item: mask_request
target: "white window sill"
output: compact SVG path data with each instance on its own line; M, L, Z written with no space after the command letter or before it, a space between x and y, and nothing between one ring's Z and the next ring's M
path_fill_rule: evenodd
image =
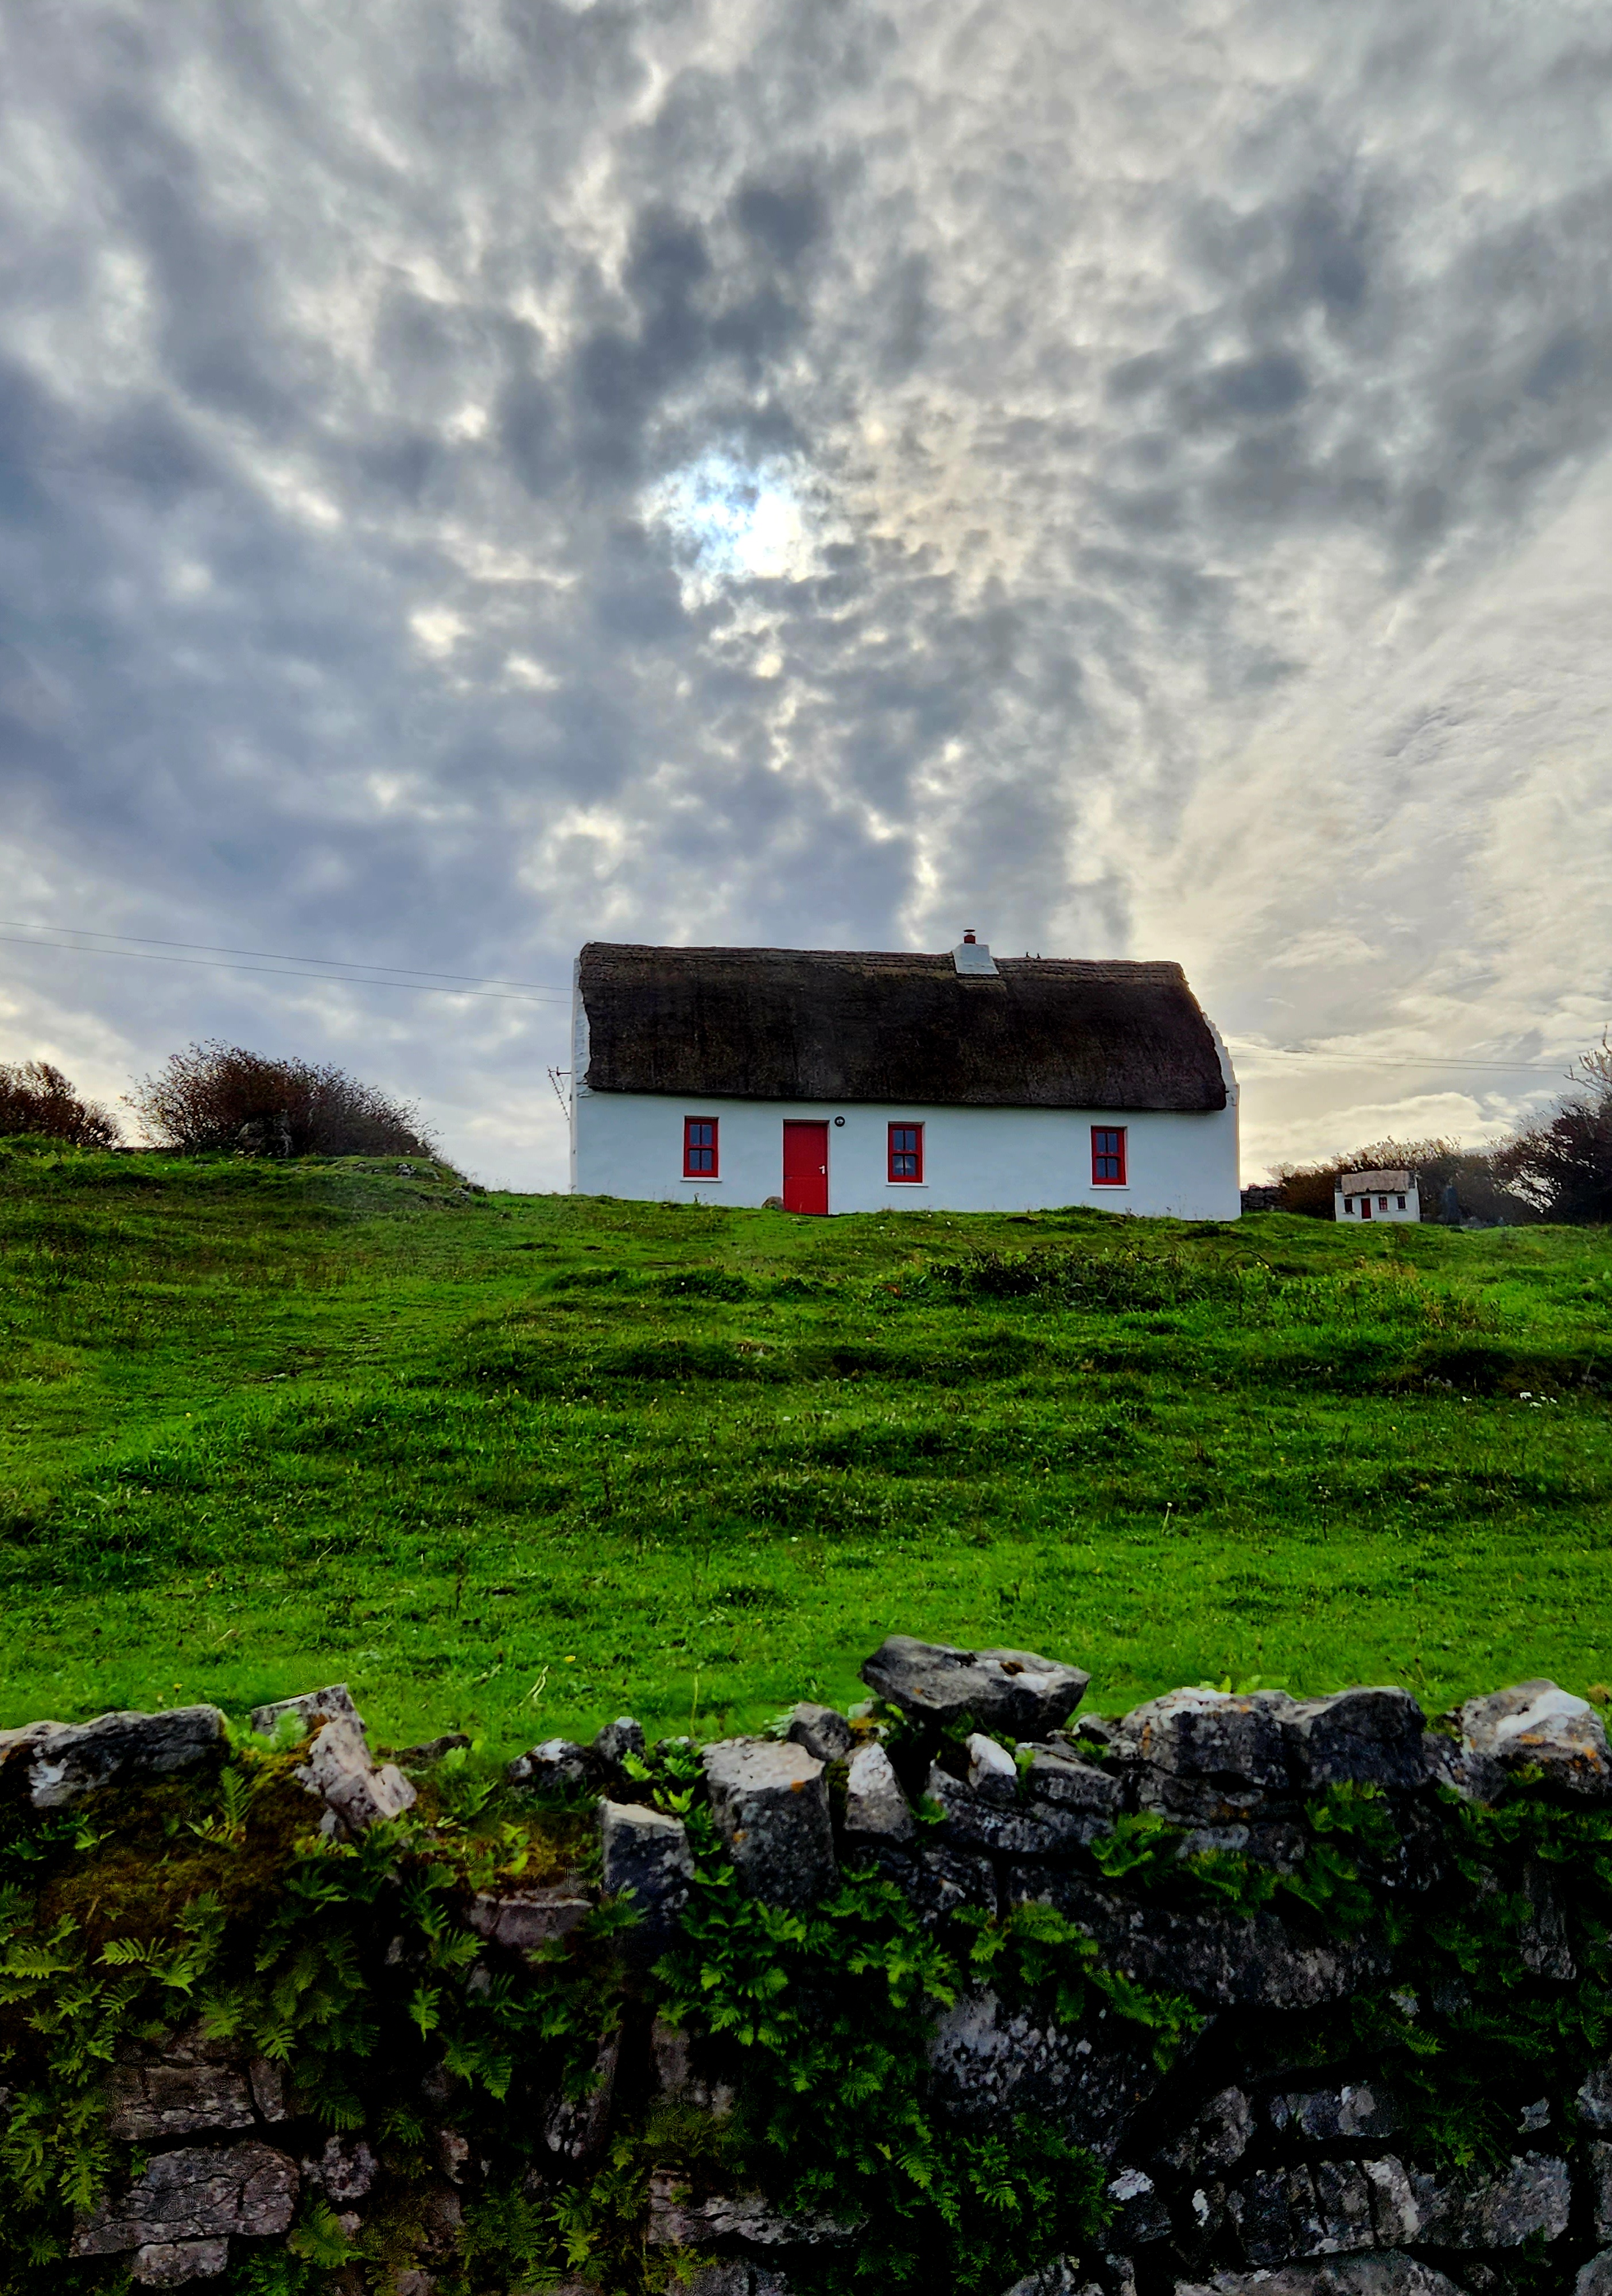
M913 1194L928 1193L929 1184L912 1181L887 1181L885 1185L891 1193Z
M1099 1197L1104 1197L1129 1193L1129 1184L1104 1183L1092 1183L1092 1193Z
M709 1186L722 1185L721 1176L717 1175L685 1175L681 1176L683 1185Z

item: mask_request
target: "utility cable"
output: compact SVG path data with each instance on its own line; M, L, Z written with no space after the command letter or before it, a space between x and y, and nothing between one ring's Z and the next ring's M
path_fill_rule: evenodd
M69 934L86 939L119 944L120 947L106 953L127 953L134 947L185 950L211 955L269 959L280 963L320 966L350 966L365 972L404 975L569 996L569 988L495 976L468 976L426 967L397 967L360 960L313 956L305 953L266 952L217 944L195 944L154 937L113 934L100 930L0 919L0 933ZM35 943L43 946L57 946L61 943Z
M424 981L372 978L289 968L282 964L256 964L217 957L163 955L150 950L81 947L68 942L23 939L17 935L0 933L0 944L108 958L161 963L199 969L227 970L282 979L302 979L356 987L396 989L409 993L534 1003L552 1006L564 1001L561 993L530 994L506 990L438 987Z
M101 956L132 956L141 960L258 973L264 976L324 980L339 985L401 988L417 993L547 1004L569 1000L569 988L493 976L469 976L430 968L387 966L365 961L321 957L107 933L97 929L28 924L20 921L0 920L0 943ZM1314 1061L1328 1064L1549 1075L1567 1078L1559 1065L1428 1056L1423 1058L1329 1052L1314 1046L1272 1046L1228 1038L1228 1046L1244 1054ZM80 947L78 939L115 943L110 948ZM343 964L353 969L338 973L306 968ZM45 933L76 936L72 940L20 937ZM154 955L154 950L198 952L189 955ZM230 959L265 959L263 964L233 962ZM438 988L440 981L464 985Z

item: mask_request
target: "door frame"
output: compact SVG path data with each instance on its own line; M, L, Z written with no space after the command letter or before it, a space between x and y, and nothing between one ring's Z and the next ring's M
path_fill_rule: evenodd
M796 1209L798 1216L827 1216L830 1209L830 1126L827 1119L781 1119L781 1188L786 1210ZM822 1201L820 1210L790 1207L788 1197L789 1179L786 1152L788 1135L791 1129L821 1134L822 1160L821 1168Z

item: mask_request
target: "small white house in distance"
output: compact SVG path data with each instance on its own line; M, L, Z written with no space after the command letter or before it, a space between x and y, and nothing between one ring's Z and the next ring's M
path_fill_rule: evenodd
M1420 1197L1414 1174L1402 1170L1365 1170L1340 1175L1335 1188L1335 1217L1336 1220L1416 1222L1420 1218Z
M571 1114L571 1185L577 1193L644 1200L688 1198L817 1214L901 1209L1019 1210L1088 1203L1134 1213L1232 1220L1240 1216L1237 1088L1228 1054L1174 964L996 958L971 935L945 955L586 945L576 964Z

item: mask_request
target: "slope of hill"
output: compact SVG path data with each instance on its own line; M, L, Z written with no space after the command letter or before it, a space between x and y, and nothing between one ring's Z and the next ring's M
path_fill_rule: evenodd
M852 1665L888 1630L1051 1649L1092 1668L1093 1706L1114 1710L1179 1681L1404 1681L1428 1703L1540 1672L1583 1691L1612 1676L1612 1242L1604 1230L1359 1232L1272 1214L1223 1227L1139 1222L1084 1211L1021 1218L910 1214L824 1221L694 1206L469 1194L429 1167L59 1153L0 1146L0 1561L7 1613L0 1723L209 1700L230 1709L345 1677L386 1741L462 1726L509 1749L633 1710L653 1731L753 1726L788 1698L855 1696Z

